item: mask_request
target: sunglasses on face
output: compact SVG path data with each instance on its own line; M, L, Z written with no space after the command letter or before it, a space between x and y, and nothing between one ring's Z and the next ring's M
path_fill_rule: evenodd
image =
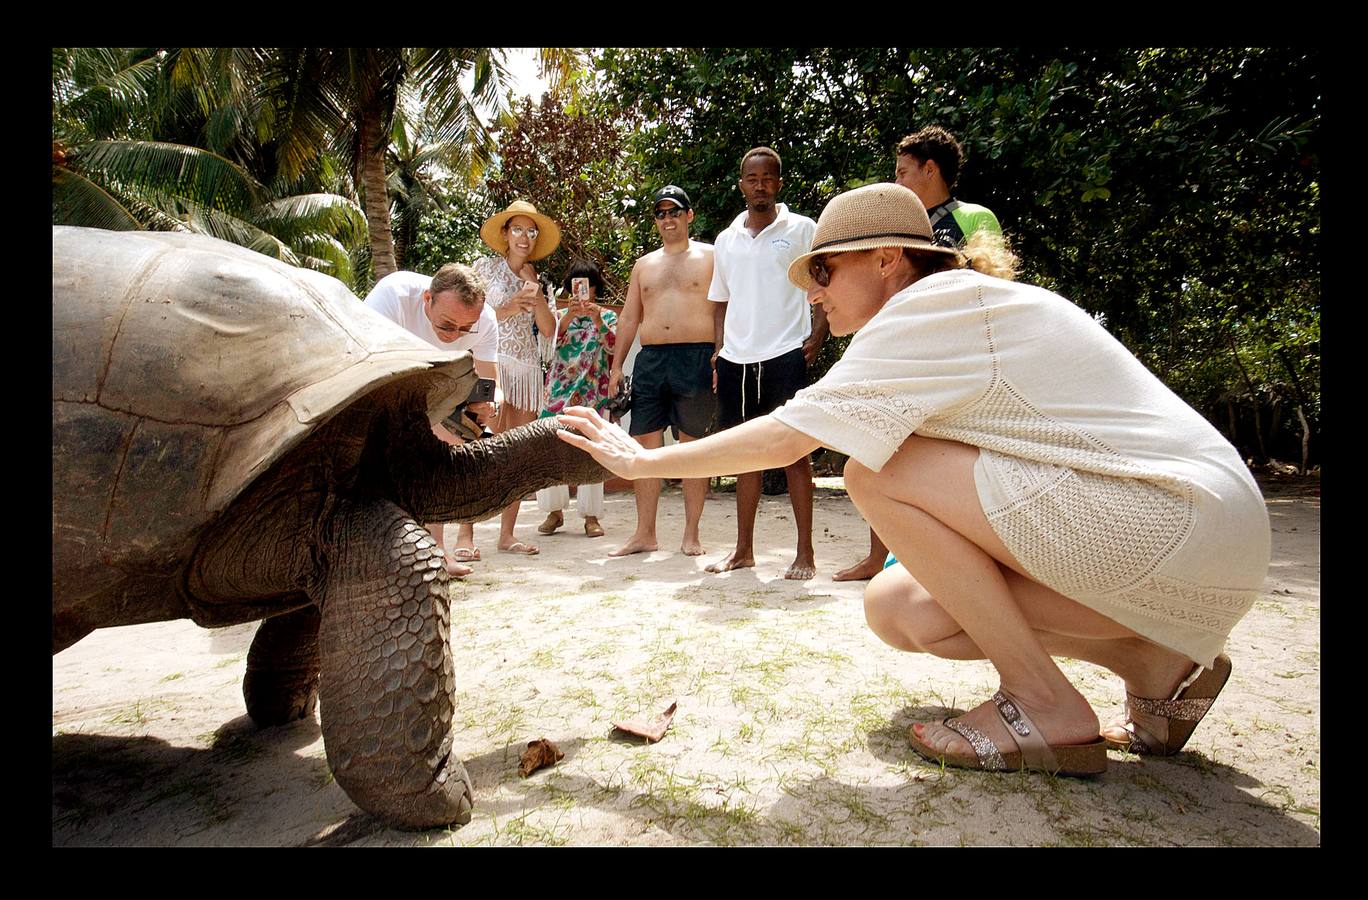
M672 207L674 208L658 209L654 210L654 218L658 221L667 218L676 218L684 214L685 210L678 207Z
M535 241L539 235L539 231L536 227L510 226L508 230L511 237L520 237L525 234L529 239Z
M809 273L813 281L818 285L824 288L828 287L830 283L830 271L826 264L826 256L818 256L809 261Z
M447 334L454 333L462 335L473 335L478 333L478 323L473 323L470 325L450 325L434 326L434 330Z

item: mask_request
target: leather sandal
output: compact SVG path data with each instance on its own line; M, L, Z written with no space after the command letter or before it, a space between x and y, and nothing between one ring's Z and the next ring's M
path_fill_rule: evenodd
M1220 654L1210 669L1197 665L1181 683L1170 700L1143 698L1127 692L1126 719L1120 726L1127 734L1127 739L1105 738L1108 746L1139 755L1169 756L1181 751L1228 681L1233 667L1228 655ZM1166 720L1168 724L1167 740L1161 740L1134 721L1136 713Z
M585 535L591 538L601 537L605 534L604 530L595 518L592 522L587 518L584 525Z
M972 754L952 754L941 751L921 740L913 728L908 728L908 737L914 751L929 761L950 767L996 771L1036 771L1065 776L1087 776L1105 773L1107 766L1106 744L1101 736L1083 745L1049 745L1016 700L1004 691L998 690L991 698L1000 717L1014 736L1016 748L1005 751L997 747L988 737L958 718L945 718L942 724L965 738L973 750Z
M538 533L545 535L550 535L563 526L564 522L563 515L556 512L551 512L537 528Z

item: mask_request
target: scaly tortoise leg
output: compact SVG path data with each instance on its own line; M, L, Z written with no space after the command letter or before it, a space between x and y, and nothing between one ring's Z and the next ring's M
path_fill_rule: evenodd
M313 712L317 698L320 666L319 647L320 612L313 604L267 619L259 626L249 650L243 684L243 692L248 714L258 727L268 727L304 718Z
M402 828L420 829L470 821L473 798L468 775L453 751L454 674L449 643L448 579L440 550L428 532L396 505L383 499L360 503L340 502L325 537L330 561L321 599L321 721L328 761L337 782L360 807Z

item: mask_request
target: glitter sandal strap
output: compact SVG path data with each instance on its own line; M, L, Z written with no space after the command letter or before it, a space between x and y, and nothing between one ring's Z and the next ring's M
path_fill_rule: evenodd
M971 726L956 718L943 720L943 725L961 735L971 746L978 758L981 768L987 771L1001 771L1007 768L1004 759L994 743L986 736Z
M1026 714L1014 697L999 689L992 698L1000 717L1012 732L1021 754L1023 768L1056 772L1060 766L1053 751L1046 740L1040 735L1039 730Z
M1201 720L1214 702L1215 697L1168 700L1140 697L1128 692L1127 697L1128 710L1132 713L1136 712L1174 720L1196 722Z

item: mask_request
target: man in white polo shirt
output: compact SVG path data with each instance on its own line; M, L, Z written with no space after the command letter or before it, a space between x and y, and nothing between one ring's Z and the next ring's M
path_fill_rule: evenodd
M809 383L807 370L828 334L825 313L820 306L811 314L805 293L786 278L789 262L808 251L816 225L812 219L790 212L785 204L776 202L782 186L780 156L768 147L756 147L743 155L739 186L748 206L715 241L714 270L708 296L715 304L715 345L721 348L714 360L720 430L772 412ZM783 577L802 581L816 575L811 529L813 488L810 460L806 456L784 469L798 533L795 559ZM763 473L758 471L737 475L737 543L730 556L706 568L710 573L754 566L753 538Z
M498 326L494 311L484 303L485 284L470 267L450 262L431 277L408 271L399 271L382 278L365 298L364 304L437 348L450 351L470 351L474 359L474 370L479 377L497 381ZM457 546L449 556L445 550L443 524L427 525L438 546L442 547L448 573L459 578L473 571L461 562L479 559L479 553L474 547L473 524L461 523L458 529ZM460 444L459 439L439 424L433 430L437 437L451 444ZM493 413L490 404L473 404L468 408L482 418Z

